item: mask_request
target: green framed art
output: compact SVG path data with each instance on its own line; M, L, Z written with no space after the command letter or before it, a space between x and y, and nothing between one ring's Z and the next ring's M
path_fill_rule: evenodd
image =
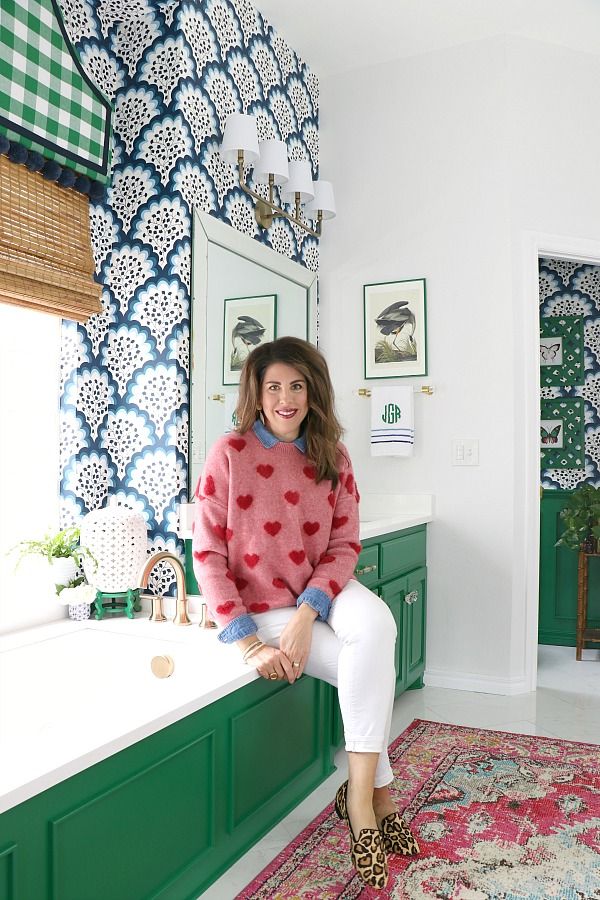
M542 467L550 469L581 469L585 467L584 404L583 399L559 398L541 400L540 446Z
M558 386L563 387L583 384L585 379L584 364L584 322L581 317L563 316L541 318L540 325L540 386Z
M426 329L426 283L424 278L364 285L364 375L366 379L418 376L427 374Z

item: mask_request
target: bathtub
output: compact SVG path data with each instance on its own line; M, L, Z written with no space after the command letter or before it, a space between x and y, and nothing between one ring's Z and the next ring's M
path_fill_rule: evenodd
M215 631L204 631L195 623L187 627L149 621L144 613L132 620L117 618L102 621L74 622L67 620L0 637L0 813L230 693L257 678L256 671L242 664L238 649L218 643ZM151 658L167 654L174 660L174 672L169 678L159 679L151 672Z

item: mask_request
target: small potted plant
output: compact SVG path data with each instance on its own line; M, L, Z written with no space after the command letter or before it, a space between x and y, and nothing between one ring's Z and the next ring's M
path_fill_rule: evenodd
M590 553L596 553L600 536L600 490L589 484L585 484L572 492L566 506L561 510L560 515L565 527L555 546L564 546L570 549L579 550Z
M17 567L25 557L33 555L46 558L50 567L50 578L55 587L58 596L65 587L75 587L85 582L84 576L78 574L83 558L88 557L95 561L91 553L79 544L80 532L79 527L71 526L55 533L47 533L42 539L22 541L12 549L19 552Z

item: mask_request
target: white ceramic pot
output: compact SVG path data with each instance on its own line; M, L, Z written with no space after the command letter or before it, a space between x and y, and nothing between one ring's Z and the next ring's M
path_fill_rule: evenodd
M69 618L79 621L90 619L91 604L87 603L79 603L77 604L69 604L68 611Z
M109 594L113 592L119 593L139 587L138 578L140 569L147 557L147 529L144 517L112 499L105 508L93 511L85 516L81 523L80 537L81 545L89 551L92 557L84 556L83 565L87 581L99 591Z
M76 576L78 569L77 563L71 558L66 558L52 557L49 568L50 576L50 580L53 585L58 585L67 586Z

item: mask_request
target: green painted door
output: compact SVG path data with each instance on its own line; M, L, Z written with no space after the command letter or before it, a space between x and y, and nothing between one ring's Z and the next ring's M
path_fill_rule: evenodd
M381 586L381 596L392 612L397 629L397 637L395 649L396 686L395 697L406 688L404 661L405 656L404 643L404 600L407 590L407 580L405 576L393 580Z
M540 570L539 585L540 589L538 643L568 646L575 646L577 597L577 572L578 552L554 545L563 531L559 513L566 504L570 491L548 490L543 492L541 503L540 542ZM589 627L600 628L600 559L592 558L589 563L588 620Z
M425 664L426 604L426 568L422 567L406 575L407 585L407 591L404 601L404 621L403 625L405 646L404 659L405 670L403 674L406 686L410 686L423 675Z

